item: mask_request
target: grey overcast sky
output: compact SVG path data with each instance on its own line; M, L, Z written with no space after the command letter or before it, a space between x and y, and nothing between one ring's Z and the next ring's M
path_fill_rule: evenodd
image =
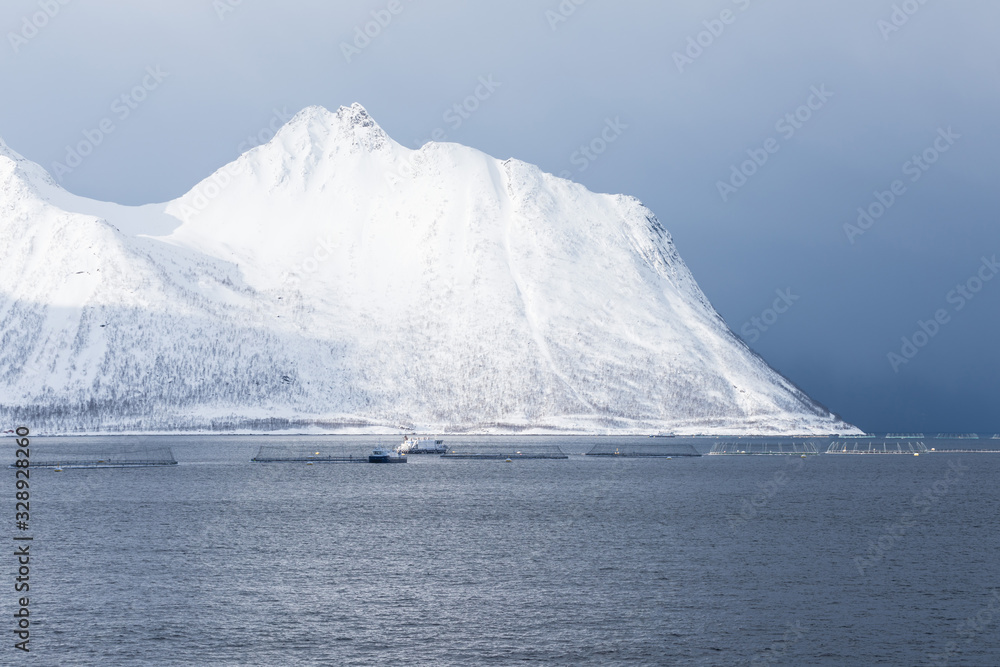
M1 135L12 148L60 175L64 187L80 195L132 204L171 200L269 134L283 116L315 103L331 108L359 101L398 142L415 148L436 134L502 158L517 157L599 191L636 195L662 219L703 289L730 326L776 368L833 411L867 431L1000 431L1000 285L997 171L1000 107L1000 4L993 0L674 0L506 0L500 3L441 0L366 0L339 2L286 0L5 0L0 15ZM76 167L63 172L68 148L88 139L101 142Z

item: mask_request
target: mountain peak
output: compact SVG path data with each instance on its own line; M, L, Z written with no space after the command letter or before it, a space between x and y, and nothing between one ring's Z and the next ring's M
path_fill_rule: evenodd
M356 102L349 106L343 106L339 107L335 115L340 122L355 126L377 128L377 125L364 107L360 104Z
M3 138L0 138L0 157L5 157L15 162L20 162L26 159L7 145Z
M352 149L370 152L384 149L392 141L361 104L355 103L350 106L340 106L335 113L318 104L306 107L296 114L279 132L275 139L284 141L288 139L298 140L305 139L314 146L332 143Z
M31 183L36 188L42 188L59 187L49 173L41 166L29 160L10 147L4 140L0 137L0 158L6 158L9 162L6 166L6 172L19 178L23 181Z

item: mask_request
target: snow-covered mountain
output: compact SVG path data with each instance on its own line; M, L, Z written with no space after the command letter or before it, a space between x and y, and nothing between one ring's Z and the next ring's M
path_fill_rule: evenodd
M515 159L501 161L460 144L430 143L415 152L392 141L359 104L334 113L315 106L298 113L269 143L252 149L175 201L132 208L68 194L41 168L0 143L0 419L52 432L286 428L513 432L525 429L600 432L755 433L827 433L852 430L780 376L735 337L705 298L657 218L635 198L594 193Z

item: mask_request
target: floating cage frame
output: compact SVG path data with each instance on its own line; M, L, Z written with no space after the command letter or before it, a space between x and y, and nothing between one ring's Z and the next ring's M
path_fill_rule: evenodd
M483 444L462 443L450 446L440 458L457 459L499 460L536 459L569 459L568 455L557 445L546 445L528 444L518 447L513 444Z
M62 454L57 458L36 460L32 459L30 463L30 468L93 469L118 468L131 468L165 466L177 465L178 463L169 447L147 447L149 448L129 449L101 453L85 452Z
M712 456L721 456L726 455L730 456L749 455L765 456L770 455L818 455L820 452L814 443L810 441L791 442L722 442L714 444L708 455Z
M937 447L933 447L929 450L934 453L1000 453L1000 445L989 443L982 444L976 443L970 443L970 445L955 447L947 447L943 448Z
M368 463L371 447L364 445L349 446L345 445L301 445L292 447L276 445L262 445L251 461L257 463Z
M701 456L692 444L657 442L655 443L597 443L590 451L586 452L587 456L621 457L630 458L650 458L697 457Z
M886 435L886 439L922 439L926 436L922 433L890 433Z
M941 433L934 436L936 439L959 440L967 440L978 439L981 437L976 433Z
M923 442L897 441L893 442L881 441L864 442L848 443L832 442L826 450L826 454L909 454L907 455L926 453L930 451Z

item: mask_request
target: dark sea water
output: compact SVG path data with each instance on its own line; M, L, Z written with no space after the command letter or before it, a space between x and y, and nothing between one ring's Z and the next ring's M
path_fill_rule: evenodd
M2 558L0 665L508 665L1000 665L1000 454L848 455L628 459L579 456L595 441L558 437L569 460L473 461L414 455L407 465L331 464L251 464L259 444L329 443L331 438L217 437L144 438L171 447L180 465L160 468L31 472L31 654L12 650L14 558ZM31 453L120 446L122 438L34 439ZM7 471L0 497L13 513L13 471ZM7 554L15 530L7 526Z

